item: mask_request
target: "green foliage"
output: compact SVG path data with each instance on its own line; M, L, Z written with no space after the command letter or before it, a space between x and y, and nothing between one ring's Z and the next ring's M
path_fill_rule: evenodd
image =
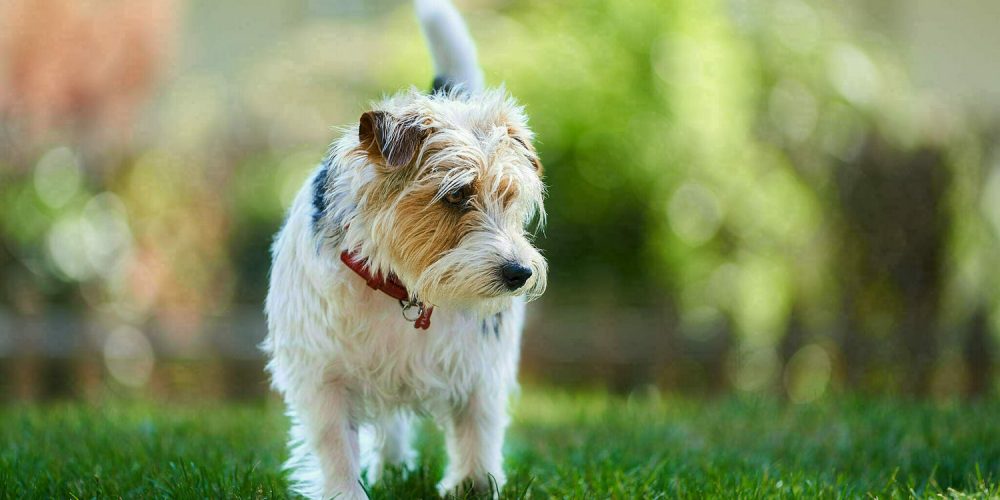
M503 498L676 498L681 497L750 498L959 496L994 497L1000 493L1000 428L992 422L999 408L995 401L945 406L900 401L841 398L816 405L786 406L770 400L740 399L701 401L666 398L652 392L623 398L597 393L569 393L527 390L520 402L507 445L508 482ZM159 405L110 403L97 405L14 406L0 412L0 498L68 498L116 497L137 498L282 498L288 485L279 471L286 423L277 406ZM444 462L440 435L427 425L420 440L421 466L408 474L393 473L371 490L372 498L433 498Z
M670 353L709 351L713 375L751 391L777 385L784 364L803 347L823 349L831 384L924 393L957 393L969 386L992 387L1000 254L1000 177L981 129L949 104L913 87L885 36L846 22L851 4L821 0L517 0L462 3L490 84L505 84L531 116L549 188L547 229L536 238L550 263L550 286L543 302L550 312L638 310L657 318ZM91 142L100 134L55 133L49 140L0 152L0 278L0 307L20 315L44 314L49 306L113 312L138 327L166 318L187 336L208 318L240 306L258 309L266 292L270 243L293 197L332 139L355 121L371 100L411 85L425 89L433 77L429 55L407 2L335 2L297 7L287 17L273 15L281 6L201 1L191 3L189 59L168 79L120 155ZM633 332L622 331L606 348L633 343ZM740 383L741 374L757 371L759 384ZM983 318L973 333L970 318Z

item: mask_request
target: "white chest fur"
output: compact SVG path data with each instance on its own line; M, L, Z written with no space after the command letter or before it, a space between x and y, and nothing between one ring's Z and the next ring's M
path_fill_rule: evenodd
M311 226L310 191L308 182L297 197L284 227L275 242L270 294L266 303L270 333L264 347L272 356L271 370L275 387L283 393L296 383L291 365L323 370L323 377L344 384L359 401L357 417L363 420L375 418L402 407L437 415L465 401L476 384L510 387L515 383L520 334L524 318L524 301L514 297L508 310L496 315L481 317L471 313L436 307L429 330L418 330L402 316L398 301L366 286L363 279L318 245Z

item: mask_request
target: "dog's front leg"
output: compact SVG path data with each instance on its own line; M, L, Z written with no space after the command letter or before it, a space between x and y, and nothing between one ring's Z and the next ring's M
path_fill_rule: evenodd
M316 380L293 395L295 412L298 420L298 432L302 433L318 463L321 480L320 495L324 499L335 498L345 500L367 499L366 494L360 484L360 454L358 438L358 427L351 417L349 395L345 387L329 380Z
M499 490L506 481L502 466L502 447L505 430L509 420L506 411L506 391L495 389L489 391L479 387L469 398L466 404L455 409L445 426L446 440L449 462L445 476L438 486L439 493L443 496L450 493L458 493L470 486L479 492L487 492L494 488Z

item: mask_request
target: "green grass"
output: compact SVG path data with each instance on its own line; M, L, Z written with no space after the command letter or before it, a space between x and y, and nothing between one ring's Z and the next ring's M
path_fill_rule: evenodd
M802 407L768 400L728 399L706 401L648 396L622 398L592 393L581 394L527 390L520 401L505 449L509 482L503 493L508 498L855 497L1000 496L1000 402L944 405L870 399L842 398ZM0 408L0 498L253 498L286 497L286 482L281 473L286 422L278 405L177 405L116 402L98 405L64 404ZM420 440L421 466L408 475L394 474L371 490L374 498L432 498L444 462L440 435L428 425Z

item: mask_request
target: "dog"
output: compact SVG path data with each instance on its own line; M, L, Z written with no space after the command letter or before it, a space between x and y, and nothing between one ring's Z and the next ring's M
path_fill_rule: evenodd
M442 496L470 489L498 492L503 485L502 448L508 418L507 400L517 388L516 378L526 302L541 295L546 287L547 263L532 241L533 230L544 224L544 187L541 166L523 108L503 88L485 89L474 45L460 14L447 0L416 0L415 7L436 67L432 92L404 91L376 103L332 145L324 159L298 193L273 244L270 282L265 307L269 332L263 344L273 387L283 395L291 421L289 471L294 491L312 498L366 498L361 473L374 485L388 466L413 467L416 457L410 440L416 416L430 417L444 430L448 457L447 471L437 487Z

